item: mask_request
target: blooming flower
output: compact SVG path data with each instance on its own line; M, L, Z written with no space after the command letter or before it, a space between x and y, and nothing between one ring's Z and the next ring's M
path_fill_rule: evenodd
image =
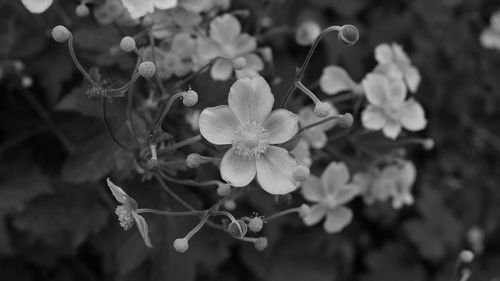
M272 194L286 194L296 189L295 180L292 174L298 165L294 158L289 155L288 151L275 145L287 142L298 133L298 116L285 109L278 109L271 112L274 101L274 97L267 82L260 76L238 79L231 87L228 98L228 105L224 105L205 109L200 113L199 124L201 135L210 142L217 145L233 145L222 157L220 167L221 177L233 186L240 187L248 185L255 177L263 189Z
M319 81L320 87L324 93L330 95L334 95L344 91L351 91L355 93L362 93L362 89L360 85L352 80L352 79L343 68L336 66L332 65L324 68L322 75Z
M327 232L332 233L338 232L348 225L352 219L353 215L351 210L344 206L347 203L353 199L359 192L359 188L355 185L348 183L350 175L348 168L343 162L331 162L324 171L320 178L314 176L310 176L304 182L301 190L304 197L308 200L317 203L311 207L309 214L303 218L305 224L310 226L315 224L325 217L324 228Z
M381 170L377 169L371 169L366 172L361 172L354 175L353 180L360 187L364 200L368 204L372 204L376 201L385 201L392 198L392 204L394 208L400 208L404 205L409 205L413 204L414 200L411 193L411 189L416 178L416 169L412 162L404 161L401 163L390 165Z
M52 4L54 0L21 0L22 3L26 8L29 12L37 14L45 12Z
M480 38L480 42L483 47L491 49L496 49L500 50L500 11L496 11L498 12L493 13L490 18L490 26L481 32Z
M211 69L211 77L215 80L226 80L230 78L233 71L232 60L241 57L245 58L246 62L246 67L241 70L236 70L236 74L238 78L249 77L255 75L264 68L261 58L255 54L257 44L255 38L245 33L241 34L241 26L238 20L232 14L225 14L212 20L210 24L210 37L198 37L198 54L200 58L200 66L210 60L219 57L213 65Z
M399 44L393 43L390 45L385 43L378 45L375 49L375 58L379 65L375 68L375 72L380 73L394 80L402 79L405 83L411 93L415 93L420 83L421 79L418 69L412 65L410 59Z
M164 9L169 9L177 6L177 0L122 0L123 4L128 11L130 15L133 19L137 19L149 13L153 12L155 8L163 10Z
M416 131L424 129L427 123L424 115L424 111L420 104L412 98L405 100L406 96L406 88L404 84L401 80L390 80L386 77L379 74L369 74L362 82L369 105L364 110L361 117L363 126L368 129L374 130L378 130L382 129L384 134L391 139L395 139L399 134L402 128L412 131Z
M329 130L334 127L337 122L335 120L331 120L322 124L306 129L302 134L305 139L313 148L318 149L322 148L326 145L327 141L327 136L325 132ZM331 116L338 115L338 111L332 106L331 113L326 117L322 118L317 116L314 112L312 107L305 107L300 110L298 114L301 126L304 127L312 124L322 120Z
M148 228L147 224L145 220L142 216L137 213L138 205L136 201L128 195L119 187L112 183L108 177L107 180L107 184L116 200L122 204L116 208L115 212L119 218L120 224L125 230L131 229L135 222L143 239L145 243L148 247L152 248L152 246L148 232Z

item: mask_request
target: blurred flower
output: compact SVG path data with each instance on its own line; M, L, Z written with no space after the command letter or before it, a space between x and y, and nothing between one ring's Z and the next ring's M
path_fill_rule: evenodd
M293 155L300 165L307 166L305 167L310 167L312 164L312 162L310 150L310 146L308 142L305 139L301 138L293 150L290 151L290 154Z
M21 0L22 3L26 8L29 12L37 14L45 12L52 4L54 0Z
M305 180L301 190L304 197L308 200L317 203L312 206L309 213L303 219L305 224L309 226L317 223L325 217L324 228L327 232L332 233L339 232L351 222L353 215L351 210L344 206L360 193L358 186L349 183L350 174L346 165L341 162L331 162L324 171L320 178L312 176Z
M385 43L378 45L375 49L375 59L377 60L378 64L374 71L376 73L380 73L393 80L403 80L411 93L415 93L416 92L421 80L420 74L417 68L412 65L410 59L399 44L393 43L390 45Z
M188 123L193 131L198 131L199 129L199 122L200 110L191 110L186 113L185 118L186 122Z
M179 0L178 3L179 6L185 8L185 9L190 11L196 13L206 12L214 9L225 10L229 8L231 1L229 0L202 0L204 1L196 0Z
M136 201L128 195L119 187L112 183L108 177L107 179L107 184L116 200L123 205L121 205L116 208L116 213L120 221L120 225L126 230L130 229L134 224L137 224L137 227L145 243L148 247L153 248L149 237L147 224L145 220L142 216L137 213L138 205Z
M295 34L295 39L298 44L303 46L307 46L312 45L317 37L318 37L322 30L318 23L312 20L306 20L300 23L300 24L297 28Z
M200 62L200 66L205 64L210 60L219 57L213 65L211 69L211 77L215 80L228 80L233 72L233 67L232 60L241 57L245 58L247 65L241 70L236 70L236 74L238 78L249 77L256 75L265 67L260 57L255 54L257 43L255 38L245 33L241 33L241 26L238 20L232 14L225 14L212 20L210 24L210 37L199 37L198 42L198 53Z
M221 160L220 169L222 178L232 186L241 187L247 185L256 177L262 188L272 194L286 194L296 189L295 180L292 173L298 165L295 159L284 149L274 145L286 142L296 135L298 131L298 116L289 111L281 108L271 112L274 101L274 97L267 82L260 76L255 76L251 78L243 78L236 81L231 87L228 98L228 106L224 105L205 109L201 112L199 124L201 135L210 142L217 145L233 145L225 154Z
M424 129L427 123L424 115L424 111L420 104L412 98L405 100L406 96L406 88L401 80L391 80L379 74L368 74L362 83L369 104L364 110L361 117L363 126L368 129L374 130L378 130L382 129L384 134L389 138L394 139L398 136L401 131L402 127L411 131L416 131Z
M351 91L359 95L363 91L360 85L352 80L352 79L343 68L337 66L331 65L333 66L328 66L323 69L323 72L319 82L321 88L323 92L330 95L334 95L344 91Z
M137 19L149 13L153 13L154 9L156 8L161 10L165 9L169 9L177 6L177 0L122 0L123 4L128 11L130 15L133 19Z
M93 14L97 21L101 24L109 24L115 21L121 25L136 25L140 21L132 19L121 1L122 0L106 0L101 4L96 6L93 10Z
M202 17L198 14L180 7L176 7L171 9L165 10L155 10L150 16L153 22L151 30L154 37L160 39L166 39L170 41L175 35L182 32L189 33L201 23Z
M480 39L481 44L484 48L495 49L500 50L500 11L496 11L498 12L493 13L490 18L490 26L481 32Z
M318 149L322 148L326 145L327 141L327 137L326 132L327 131L334 127L337 122L336 120L331 120L320 125L312 127L302 132L304 138L313 148ZM304 127L312 124L322 120L331 116L338 115L338 111L332 106L331 113L323 118L317 116L314 112L312 107L305 107L300 110L298 114L301 126Z

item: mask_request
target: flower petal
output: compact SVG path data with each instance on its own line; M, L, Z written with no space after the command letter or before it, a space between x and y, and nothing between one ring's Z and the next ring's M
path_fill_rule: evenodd
M363 79L362 84L366 97L370 104L374 105L381 106L386 103L390 93L390 87L389 80L384 76L379 74L375 74L371 73L373 74L369 74Z
M310 226L316 224L326 215L327 209L323 204L315 204L310 208L310 212L303 219L304 223L308 226Z
M345 163L341 162L331 162L326 168L323 172L321 176L321 181L326 194L336 195L338 191L346 185L350 177L349 171Z
M355 87L356 83L354 82L343 68L336 66L328 66L323 69L323 72L319 82L321 88L323 92L327 94L332 95L339 93L339 92L351 90Z
M226 145L232 143L234 134L240 124L231 110L229 106L223 105L221 106L213 107L204 109L200 114L199 119L199 126L201 135L210 142L217 145Z
M320 130L310 129L305 131L304 132L304 138L308 141L311 146L312 147L316 149L320 149L324 148L327 143L328 139L328 138L325 132Z
M324 189L323 190L323 185L321 181L318 177L310 175L304 182L303 182L301 190L302 194L306 200L313 202L319 202L324 199L327 195Z
M384 43L379 45L375 48L375 58L378 63L381 64L389 63L393 62L393 58L394 59L392 50L389 44Z
M262 154L257 160L257 179L262 188L270 194L286 194L292 192L297 188L292 174L294 170L298 165L295 159L289 155L288 151L282 148L274 146L268 146L266 153Z
M395 121L391 120L387 120L383 128L383 131L384 135L391 139L396 139L399 134L400 133L402 128L401 124Z
M214 18L210 24L210 37L223 46L232 45L240 34L241 32L241 27L240 23L237 18L230 14L224 14L224 15Z
M285 142L289 140L294 137L297 133L299 129L298 122L298 116L295 114L285 109L279 109L272 111L268 118L264 121L263 126L270 134L268 139L270 144L280 144Z
M200 36L197 40L197 53L198 57L202 60L200 64L205 64L210 60L216 57L221 56L221 49L220 45L211 38L206 37L202 37Z
M361 117L363 126L368 129L375 130L379 130L383 128L386 123L387 122L386 117L382 109L378 107L372 105L368 105L363 111Z
M152 248L153 247L151 243L150 236L149 238L148 226L144 218L140 215L134 212L132 212L132 213L137 225L137 227L146 245L150 248Z
M173 8L177 6L177 0L153 0L154 6L158 9L168 9Z
M309 145L307 141L303 139L301 139L297 144L294 149L290 151L290 155L291 153L299 163L300 164L309 167L312 165L312 161L311 156Z
M421 79L420 73L416 67L409 67L405 70L404 74L406 82L408 89L411 93L415 93L417 90L420 83Z
M240 187L248 185L254 178L256 173L256 168L255 159L251 159L242 157L237 155L235 148L230 148L224 155L221 161L220 167L221 177L227 182L231 185L236 187Z
M408 99L410 100L406 101L401 109L402 114L401 115L401 123L406 130L412 131L416 131L424 129L427 124L427 120L425 119L425 115L424 111L422 107L418 102L413 99Z
M240 122L249 122L254 121L261 125L271 112L274 101L274 97L268 84L261 76L255 76L250 78L243 78L238 80L231 86L228 98L228 102L229 106Z
M228 80L231 76L233 71L233 67L231 61L227 59L221 58L220 58L216 60L211 69L211 77L215 80L219 80L224 81Z
M233 48L232 52L235 57L244 55L252 52L256 50L257 46L257 42L256 39L248 34L242 34L237 37L235 42L233 42Z
M236 75L238 79L248 77L252 77L258 75L258 73L264 69L264 64L259 56L255 55L257 54L250 53L243 56L248 64L241 70L236 70Z
M132 19L137 19L147 14L148 13L152 13L154 12L154 8L153 1L151 0L122 0L122 2L125 7L128 11Z
M348 225L352 221L353 215L351 210L345 207L341 206L333 209L334 210L329 210L326 215L326 219L324 223L324 229L329 233L335 233L340 231Z
M26 8L29 12L37 14L45 12L52 4L54 0L22 0L22 3Z
M343 205L349 202L355 197L360 194L360 189L359 185L355 184L346 184L342 186L342 187L338 189L335 196L337 205Z
M403 103L406 97L407 91L406 86L402 80L395 80L390 82L390 89L389 102L394 106L401 106Z

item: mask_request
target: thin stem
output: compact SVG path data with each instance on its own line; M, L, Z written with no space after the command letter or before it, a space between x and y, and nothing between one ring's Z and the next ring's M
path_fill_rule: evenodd
M134 72L134 75L133 75L131 80L124 85L118 88L108 90L108 94L112 95L116 93L122 93L130 88L136 81L140 76L140 74L136 72Z
M182 205L188 209L192 211L194 211L197 209L185 201L181 198L167 186L165 182L162 177L166 177L165 176L160 170L157 174L155 172L155 177L165 191L177 201Z
M301 212L301 208L300 207L298 208L293 208L282 211L272 215L266 218L265 219L266 222L268 222L283 216L286 215L294 213L299 213Z
M97 86L97 81L94 81L90 75L88 73L83 67L78 60L74 51L73 36L71 33L68 40L68 48L72 59L77 68L88 82L93 86Z
M167 181L179 184L193 186L201 187L206 186L214 185L218 185L220 182L216 180L207 181L203 182L199 182L191 180L184 180L178 179L171 177L164 173L162 175Z
M209 212L205 212L205 214L202 218L200 222L184 237L188 240L191 239L193 235L197 233L205 224L210 216Z
M301 137L303 133L307 130L320 125L327 122L334 120L340 119L343 116L341 115L336 115L334 116L330 116L323 119L314 123L308 125L301 128L293 138L289 141L286 143L291 143L295 141L296 139Z
M144 208L142 208L137 210L137 213L151 213L160 215L171 216L200 216L206 213L205 211L190 211L178 212L162 211L154 209Z
M157 65L155 47L153 34L151 28L148 28L147 33L148 33L149 41L151 47L152 59L154 64ZM158 74L159 73L155 73L155 80L160 90L162 98L163 97L167 97L169 95L168 94Z
M182 93L178 93L170 97L166 105L163 109L160 117L156 123L154 127L153 131L157 131L161 126L166 115L170 109L176 99L182 96Z
M202 139L201 135L197 135L184 140L174 144L168 146L164 148L158 150L158 152L159 154L171 151L173 151L184 146L197 142L201 141Z
M133 138L135 142L136 147L139 149L140 145L135 127L135 126L132 119L133 107L133 85L131 85L128 89L127 101L126 116L127 120L126 123ZM139 65L141 61L140 57L138 57L135 68L133 73L136 73Z
M117 145L126 151L130 152L132 151L125 146L118 140L114 134L110 125L107 118L106 107L106 101L103 99L102 98L101 105L101 113L103 121L110 136Z
M216 62L216 60L220 59L222 57L216 57L212 59L209 62L202 66L202 67L185 78L176 83L174 86L175 89L179 89L194 78L196 76L207 69L211 66Z
M315 94L311 92L308 88L303 85L301 81L297 81L296 83L295 81L295 86L299 89L310 98L312 99L315 104L322 102L317 98Z

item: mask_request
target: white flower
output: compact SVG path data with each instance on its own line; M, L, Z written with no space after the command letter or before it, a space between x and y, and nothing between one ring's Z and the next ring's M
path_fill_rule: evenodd
M362 91L361 86L357 83L353 81L346 71L342 68L337 66L332 65L324 68L322 75L319 82L321 88L323 92L329 95L334 95L344 91L351 91L359 95Z
M22 3L26 8L29 12L37 14L45 12L52 4L54 0L21 0Z
M399 44L393 43L390 45L385 43L378 45L375 49L375 58L379 64L373 71L385 75L391 79L396 80L402 79L404 81L410 92L414 93L416 92L421 80L420 74L417 68L412 65L410 59Z
M290 154L294 156L297 161L302 165L306 167L310 167L312 165L312 161L311 156L309 143L304 139L302 137L298 142L296 146L290 152Z
M210 32L209 37L199 37L198 42L198 53L201 65L217 57L221 57L214 64L211 69L211 75L214 80L226 80L230 78L233 72L233 67L232 60L237 58L242 57L246 60L246 67L241 70L237 70L236 74L238 78L249 77L256 75L265 67L260 57L255 54L257 43L255 38L245 33L241 33L241 26L238 20L232 14L225 14L212 20L210 24Z
M248 185L255 177L263 189L272 194L286 194L296 189L296 181L293 177L293 171L297 168L298 164L293 157L289 155L288 151L275 145L284 143L294 137L298 131L298 117L290 111L283 109L272 110L274 99L268 84L261 76L255 76L251 78L243 78L236 81L231 87L228 98L228 105L219 106L205 109L200 113L199 124L201 135L210 142L217 145L229 145L233 146L224 154L220 165L221 177L232 186L240 187Z
M368 129L375 130L383 130L383 132L388 138L395 139L401 131L402 127L411 131L416 131L424 129L427 123L424 115L424 111L420 104L412 98L405 100L406 96L406 88L401 80L395 80L391 81L386 77L379 74L368 74L362 83L369 104L362 113L361 117L363 126Z
M327 232L332 233L339 232L351 222L353 215L351 210L343 205L350 201L359 194L359 190L358 186L348 183L350 175L348 168L344 163L332 162L324 171L320 179L314 176L310 176L304 182L301 190L304 197L308 200L317 203L311 207L310 212L303 218L305 225L313 225L317 223L326 216L324 224L324 228Z
M179 0L178 6L185 8L185 9L190 11L196 13L206 12L215 9L226 10L229 8L230 4L230 0Z
M153 13L154 9L156 8L161 10L168 9L172 8L177 6L177 0L122 0L123 4L130 14L131 18L136 19L144 16L149 13Z
M334 127L337 122L336 120L331 120L320 125L309 128L302 133L303 136L312 147L316 149L321 149L326 145L327 141L327 137L326 132ZM305 107L300 110L298 114L301 126L304 127L312 124L322 120L331 116L338 115L338 111L332 106L331 113L327 116L322 118L317 116L314 112L312 107Z

